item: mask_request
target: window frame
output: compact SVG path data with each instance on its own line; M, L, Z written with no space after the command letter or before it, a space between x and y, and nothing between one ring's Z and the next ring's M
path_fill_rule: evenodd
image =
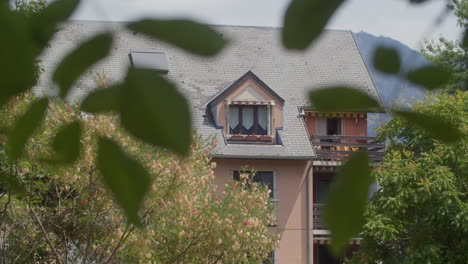
M278 248L276 247L272 252L271 250L273 261L271 264L278 264Z
M273 203L275 208L275 221L273 225L271 226L277 226L277 222L279 211L279 207L278 188L278 184L276 171L272 170L249 170L251 171L243 170L237 170L231 169L230 172L231 180L235 180L234 177L234 173L237 172L241 173L242 172L249 172L249 173L253 171L260 172L271 172L273 177L273 188L272 192L273 194L271 199L270 197L270 203Z
M328 123L333 119L336 119L337 123L337 129L339 129L339 133L337 134L333 134L336 136L343 136L344 134L344 118L340 117L327 117L323 118L316 118L315 120L315 124L316 130L315 134L321 136L334 136L328 133L329 129ZM324 131L318 131L319 126L320 127L325 130L323 134L322 132ZM321 125L320 122L324 122Z
M272 124L271 119L271 107L269 104L263 105L265 104L227 104L226 111L226 131L228 135L259 135L259 136L263 135L268 136L266 135L271 135L271 130ZM243 111L242 111L244 107L253 107L254 109L253 114L253 124L255 132L251 134L247 134L242 132ZM234 107L239 108L238 114L238 118L240 127L240 133L235 134L231 133L230 121L231 117L231 113L230 109ZM258 107L265 107L267 112L266 129L266 134L259 134L258 131L259 124L258 119Z
M272 173L273 181L273 190L271 190L273 194L271 200L275 202L277 202L279 201L277 191L277 176L275 171L273 170L236 170L232 169L230 170L231 178L232 180L236 180L234 178L234 173L237 172L242 173L240 172L251 173L252 171L259 172L270 172Z

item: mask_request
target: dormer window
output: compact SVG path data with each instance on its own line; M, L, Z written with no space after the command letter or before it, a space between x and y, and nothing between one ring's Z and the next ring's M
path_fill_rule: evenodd
M255 75L249 71L236 81L228 86L213 98L207 105L212 119L217 127L222 130L227 140L228 144L267 144L271 145L275 144L278 135L276 130L282 126L282 112L284 100Z
M235 105L229 107L229 134L248 135L268 135L269 129L269 108L265 105Z

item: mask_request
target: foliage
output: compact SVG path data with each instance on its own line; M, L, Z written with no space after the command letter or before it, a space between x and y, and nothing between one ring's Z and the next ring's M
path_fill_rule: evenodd
M363 215L367 200L367 191L372 183L369 170L362 174L361 168L367 166L369 162L366 153L361 152L352 157L341 169L340 176L331 189L331 193L327 199L328 208L327 206L324 213L325 218L330 229L337 231L331 234L333 242L331 249L335 255L341 254L341 245L348 243L349 237L359 232L364 220ZM344 215L351 215L356 214L357 216L347 220L344 226L339 219Z
M446 87L448 91L461 90L468 90L468 46L462 42L451 41L442 37L435 41L427 42L422 51L426 58L430 60L434 64L438 65L453 73L453 77ZM468 5L467 1L459 0L455 0L451 6L451 8L458 19L458 25L465 30L465 39L467 35L466 32L468 29Z
M111 111L122 116L121 125L130 134L154 146L161 146L185 156L190 152L191 136L190 115L185 98L176 91L174 86L163 76L154 75L150 76L142 69L129 69L126 80L122 83L110 88L103 93L98 91L90 95L85 106L89 109L100 111ZM3 2L0 6L0 31L9 37L0 43L0 68L2 75L0 82L0 108L18 95L31 90L37 79L38 72L35 63L57 30L58 24L68 19L81 0L57 0L42 8L41 5L19 5L20 10L12 10ZM173 20L144 19L127 24L128 29L169 43L192 53L205 56L217 55L226 43L222 36L207 26L191 21L177 19ZM286 13L282 40L286 48L303 50L309 47L320 35L328 21L344 1L340 0L327 1L313 0L292 0ZM59 68L54 74L54 80L60 84L62 98L66 98L68 90L75 80L94 63L107 55L111 46L112 33L106 36L79 44L77 48L64 58ZM135 216L138 212L140 195L145 196L146 190L140 187L128 192L122 192L121 179L130 178L138 171L138 179L146 179L147 169L132 171L127 169L120 171L126 174L113 178L112 172L103 168L111 164L119 166L106 149L107 144L101 144L102 148L94 158L100 160L98 170L106 176L108 185L131 221L136 222ZM436 67L430 66L411 73L404 73L401 77L430 89L442 87L446 84L449 76L445 72L451 72L442 66ZM40 126L42 115L32 115L33 121L26 120L29 125L10 127L5 129L16 129L22 136L21 140L15 141L8 138L10 146L7 150L10 157L18 158L24 142L35 131L35 127ZM395 52L390 51L383 54L387 59L376 59L376 68L395 73L399 70L399 62ZM373 106L378 105L377 100L355 92L349 88L344 88L354 97L350 99L349 107L353 107L361 101ZM344 89L337 89L324 95L321 100L323 109L331 109L335 103L335 98L339 98ZM119 159L129 166L143 167L140 160L134 162L123 154ZM345 215L337 225L345 227L347 218L361 217L358 211ZM164 118L157 104L147 102L151 100L159 100L172 108L164 109ZM442 129L429 122L420 122L425 129L438 130ZM76 149L64 147L59 150L60 154L71 158L66 152L76 153ZM362 165L357 168L353 174L358 175L367 171L369 166ZM39 11L33 14L21 11L23 7L28 9ZM408 0L414 4L421 4L428 1L421 0ZM4 178L12 179L13 175L4 172ZM460 140L462 133L455 133L455 140ZM435 138L445 139L440 137L441 133L432 133ZM177 118L173 118L166 113L177 113ZM403 118L412 117L411 114L399 115ZM366 185L366 180L359 180L358 184ZM76 134L79 126L69 133ZM74 146L80 146L74 137ZM457 2L461 5L465 6L466 1ZM424 117L431 120L432 114ZM98 98L109 98L102 102ZM390 60L390 68L385 60ZM73 64L80 67L68 67ZM50 159L61 159L56 156ZM173 129L176 125L181 129ZM25 0L20 3L30 3ZM459 12L465 9L455 9Z
M216 192L213 170L215 164L210 162L209 154L215 142L194 138L190 153L184 159L165 150L143 143L122 130L112 115L95 116L82 113L77 107L67 105L55 98L48 105L48 114L45 121L27 142L25 149L27 156L13 163L1 163L1 171L9 171L24 186L25 192L15 192L3 189L0 198L1 212L0 253L3 263L200 263L232 262L255 263L265 258L278 242L279 236L269 230L268 224L274 221L274 214L269 205L269 197L267 188L252 183L248 177L242 182L231 182L221 191ZM142 164L148 173L150 183L145 183L149 190L138 214L143 228L137 229L123 217L123 211L114 203L119 197L109 200L108 189L103 184L95 159L99 141L104 140L118 143L127 157ZM51 162L56 153L52 142L54 135L64 124L78 124L82 127L81 145L82 149L79 159L72 165ZM0 112L0 123L9 125L22 114L35 99L30 93L16 99ZM5 162L5 138L1 137L0 160ZM247 184L254 188L241 188Z
M364 244L354 259L360 263L465 263L468 231L468 184L467 180L468 170L468 146L466 138L452 144L445 144L431 138L425 130L417 128L410 122L395 116L387 124L380 128L380 136L391 139L384 162L374 173L380 187L371 200L365 214L367 220L362 233ZM468 92L459 92L453 95L444 95L433 98L429 103L415 106L414 110L419 113L435 113L443 119L457 126L466 133L468 129Z
M16 9L21 13L27 16L31 16L40 12L44 9L47 4L47 1L45 0L30 1L26 0L15 0L14 4Z

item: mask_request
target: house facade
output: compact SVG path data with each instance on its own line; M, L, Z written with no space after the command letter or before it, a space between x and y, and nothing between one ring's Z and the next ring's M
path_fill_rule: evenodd
M324 225L321 214L325 197L330 183L340 166L355 151L366 149L372 153L371 158L375 161L381 160L383 146L367 136L367 121L365 112L320 113L315 110L308 100L308 91L322 87L344 84L353 86L380 100L377 92L351 32L347 31L325 31L314 46L303 52L286 51L280 43L280 29L255 27L213 26L229 43L223 52L214 58L204 58L189 54L177 48L145 37L139 34L123 30L123 24L103 22L68 22L63 25L42 60L47 71L42 75L38 88L48 92L53 92L49 87L54 87L50 76L62 57L80 42L102 31L117 31L114 45L110 56L93 67L92 71L79 79L70 97L79 97L96 87L94 76L98 73L104 76L109 85L122 79L129 65L153 69L165 75L174 82L190 102L193 125L197 132L204 136L215 137L217 144L211 158L216 163L215 176L220 187L243 171L256 171L255 179L264 183L271 189L271 199L277 209L277 222L272 228L281 230L281 241L272 256L272 261L279 264L302 263L324 264L337 262L328 255L329 232ZM349 252L359 244L359 239L353 239L350 243Z

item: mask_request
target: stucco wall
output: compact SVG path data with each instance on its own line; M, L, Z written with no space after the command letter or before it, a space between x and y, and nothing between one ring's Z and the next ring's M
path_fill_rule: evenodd
M367 136L367 120L363 118L343 118L343 125L344 129L343 134L347 136Z
M278 208L277 229L282 230L281 239L278 249L278 264L300 263L306 263L306 238L307 234L306 225L306 177L309 161L299 160L251 160L229 159L214 159L217 165L215 170L216 180L219 187L217 191L222 191L222 187L232 178L231 173L233 170L252 169L259 171L274 171L277 178L277 188ZM312 187L310 189L312 198Z

